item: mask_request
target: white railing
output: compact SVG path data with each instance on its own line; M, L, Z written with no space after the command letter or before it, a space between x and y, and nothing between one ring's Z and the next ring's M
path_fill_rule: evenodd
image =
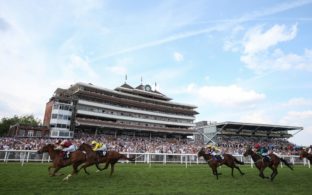
M135 163L142 163L149 164L150 166L154 163L163 164L168 164L172 163L177 164L185 164L186 167L192 164L199 164L206 163L203 158L198 158L196 154L180 154L158 153L122 153L128 156L135 156ZM47 153L38 154L36 150L0 150L0 162L8 163L9 162L20 162L22 166L26 163L31 162L39 162L43 163L52 161ZM299 156L293 155L281 155L281 157L289 162L294 165L299 164L310 167L310 162L304 158L303 160L299 159ZM241 155L233 155L239 160L245 162L243 163L250 164L253 168L253 160L249 157L245 157ZM283 167L283 163L281 163L281 167ZM120 162L126 162L125 160Z

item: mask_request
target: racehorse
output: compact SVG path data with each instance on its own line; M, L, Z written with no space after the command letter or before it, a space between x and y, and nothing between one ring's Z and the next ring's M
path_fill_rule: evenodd
M103 156L99 155L96 151L93 151L91 146L88 144L84 143L79 146L78 150L86 152L87 156L92 157L93 160L88 161L83 164L79 169L79 171L83 168L85 172L85 173L89 174L86 170L86 168L94 164L101 163L106 163L104 168L97 167L100 171L107 169L109 165L111 165L111 169L110 176L112 176L114 169L115 164L120 160L124 160L135 161L135 158L133 157L128 158L127 156L116 151L107 151L105 156Z
M213 175L215 175L218 180L218 175L220 175L217 170L217 167L224 164L225 165L231 168L232 172L231 173L232 177L234 177L233 172L234 168L235 168L239 171L241 175L245 175L244 174L236 164L244 164L244 163L238 160L233 156L230 154L223 154L224 159L219 160L215 158L214 157L214 156L210 154L206 154L204 148L202 148L198 153L198 158L202 156L207 162L211 169L212 169Z
M54 145L52 144L47 144L37 151L40 154L47 152L52 160L52 166L51 164L48 168L48 171L50 176L55 176L58 171L62 168L72 164L73 168L73 171L71 175L79 173L78 172L78 166L83 163L86 159L86 155L80 151L77 150L77 151L71 153L69 159L63 159L63 151L59 150L55 150ZM51 168L54 168L53 172L51 174Z
M259 171L259 176L264 179L264 178L269 179L269 177L264 176L264 173L263 173L266 167L269 167L272 171L270 178L270 179L272 182L278 173L277 169L281 161L288 167L292 170L293 170L292 166L284 159L279 157L273 153L269 153L270 161L265 161L262 156L261 156L253 151L251 147L247 147L247 148L244 154L243 154L246 158L249 154Z
M299 154L300 158L300 159L307 158L310 162L311 165L312 163L312 154L309 154L306 150L302 149Z

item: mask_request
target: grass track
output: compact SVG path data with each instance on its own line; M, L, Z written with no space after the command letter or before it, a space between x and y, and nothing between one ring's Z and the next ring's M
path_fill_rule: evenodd
M150 167L145 164L117 164L113 176L109 178L109 171L105 171L96 173L94 166L88 169L91 175L87 175L81 171L78 176L74 176L67 183L61 180L66 176L56 177L49 177L47 170L48 164L26 164L22 167L19 163L10 163L8 164L0 164L0 194L65 194L150 194L231 194L248 194L252 195L259 194L263 195L272 194L302 194L304 195L311 194L312 186L312 169L301 166L295 166L295 170L292 171L286 167L279 169L279 173L274 182L260 178L256 169L249 166L241 166L241 170L247 174L241 177L238 172L234 171L235 178L231 177L230 169L224 166L220 170L222 174L217 181L213 175L207 165L192 165L187 168L183 165L153 165ZM71 167L62 169L60 172L66 174L71 173ZM271 173L268 168L264 174L268 175Z

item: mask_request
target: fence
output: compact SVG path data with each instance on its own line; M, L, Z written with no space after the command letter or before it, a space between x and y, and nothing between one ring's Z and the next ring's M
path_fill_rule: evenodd
M145 163L150 165L150 167L153 163L170 164L172 163L177 164L185 164L186 167L193 164L198 164L207 163L203 159L199 159L196 154L179 154L157 153L122 153L128 156L133 156L134 154L136 160L135 163ZM31 162L38 162L42 163L51 162L51 160L48 153L38 154L36 150L0 150L0 162L8 163L9 162L20 162L22 166L26 163ZM299 159L299 156L293 155L279 155L283 158L294 165L298 165L299 164L310 167L310 162L304 158L303 160ZM250 164L253 168L253 160L249 157L245 157L241 155L233 155L239 160L244 162L246 164ZM125 160L120 162L126 162ZM283 165L281 162L281 168Z

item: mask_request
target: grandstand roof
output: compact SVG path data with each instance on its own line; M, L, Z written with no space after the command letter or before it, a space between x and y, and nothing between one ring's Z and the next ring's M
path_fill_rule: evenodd
M287 126L277 125L267 124L253 123L249 123L235 122L228 121L219 123L216 124L217 128L221 128L222 130L231 129L235 129L239 131L243 130L258 131L268 131L272 132L281 131L299 131L303 130L303 127L295 126Z
M287 126L277 125L267 124L249 123L245 123L237 122L225 121L227 122L218 123L214 124L216 127L218 134L227 135L233 135L250 136L254 136L282 138L289 138L296 134L302 130L303 130L303 127L295 126ZM292 133L288 132L292 130Z

